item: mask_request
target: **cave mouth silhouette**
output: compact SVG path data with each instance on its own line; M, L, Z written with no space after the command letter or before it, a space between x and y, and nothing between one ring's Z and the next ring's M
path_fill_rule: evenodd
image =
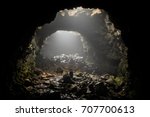
M56 99L112 99L127 98L128 94L127 90L128 86L128 66L127 51L128 49L123 42L121 36L121 32L119 29L115 28L114 24L110 21L108 14L104 10L97 8L87 8L77 7L77 8L61 10L57 13L55 19L51 22L37 28L31 42L28 47L24 53L24 57L18 60L16 72L14 76L14 82L18 85L14 85L14 89L14 90L19 89L15 87L15 86L22 87L19 92L21 92L26 95L27 99L29 97L39 99L43 98ZM15 96L19 95L18 91L14 91ZM71 40L67 39L71 36Z

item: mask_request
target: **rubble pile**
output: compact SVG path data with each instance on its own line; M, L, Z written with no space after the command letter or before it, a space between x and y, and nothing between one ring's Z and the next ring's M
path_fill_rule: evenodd
M74 54L68 54L70 55L63 54L56 56L53 57L53 60L56 61L60 60L61 63L67 63L71 61L72 60L76 62L83 62L83 58L81 55L80 57L78 53Z
M112 75L108 74L100 75L95 75L84 72L78 72L72 73L74 72L66 73L50 73L44 72L40 70L36 70L37 76L34 77L30 79L26 79L25 82L25 88L27 91L31 96L36 98L36 97L40 98L41 97L45 97L48 99L66 99L64 100L71 99L75 100L94 99L119 99L124 97L125 98L127 92L126 87L127 85L124 79L123 78L119 81L117 77L116 78Z
M87 64L84 62L84 58L77 53L75 54L68 54L70 55L63 54L55 56L52 58L50 58L50 60L54 65L55 63L55 67L53 65L53 68L57 69L55 68L56 67L59 66L65 69L70 68L76 70L80 68L80 69L84 69L82 68Z

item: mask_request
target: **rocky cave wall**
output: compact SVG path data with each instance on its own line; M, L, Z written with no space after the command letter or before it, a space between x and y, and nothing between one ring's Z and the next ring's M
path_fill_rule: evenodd
M111 18L116 27L118 27L122 32L122 36L125 43L129 48L129 62L131 73L132 87L133 88L135 88L138 94L137 97L139 99L149 97L147 93L143 93L143 89L148 89L145 87L141 88L140 83L143 82L143 76L141 73L143 68L141 63L141 59L143 55L140 46L141 48L141 38L137 33L141 33L137 24L138 23L133 21L140 19L138 15L134 15L132 14L137 13L137 9L140 8L135 5L131 4L130 0L125 1L121 1L117 0L113 1L106 0L102 1L92 0L94 1L78 2L68 1L67 3L63 1L59 1L57 2L61 2L59 7L58 4L57 4L41 2L40 4L34 5L30 3L32 2L27 2L23 4L19 3L17 6L14 2L10 7L10 9L6 11L7 17L5 14L6 20L7 18L6 23L8 27L13 27L13 31L12 29L6 30L7 35L8 38L9 36L9 42L8 44L8 40L3 40L4 42L2 43L7 43L9 48L11 48L9 51L9 49L4 52L6 53L10 53L3 57L3 61L2 67L3 69L1 73L2 73L2 93L1 98L6 99L10 98L11 97L9 87L12 80L12 74L15 70L16 62L19 59L23 57L24 59L24 54L23 54L26 50L34 34L36 27L41 26L47 22L53 21L56 13L57 12L61 9L70 8L77 6L81 6L94 8L104 8L111 16ZM13 9L15 5L16 9ZM145 82L143 86L147 86L145 84ZM13 17L10 15L13 14ZM142 9L139 11L143 11ZM145 97L143 96L146 95Z
M121 35L120 30L119 30L115 28L113 23L109 20L109 16L102 10L102 14L91 17L85 15L85 18L90 20L86 22L90 22L91 18L95 17L95 19L97 19L104 23L104 25L103 26L99 25L91 27L94 29L87 30L87 28L91 28L89 24L89 27L88 25L83 23L83 26L80 27L81 23L76 22L75 17L71 17L69 16L63 17L59 12L56 16L55 20L49 24L47 24L42 27L38 27L30 43L24 53L24 58L19 59L17 64L16 71L14 75L14 83L16 83L20 85L24 85L26 79L30 79L35 76L35 72L34 71L36 67L36 58L42 46L44 39L49 36L58 30L60 30L77 31L81 33L85 39L89 39L89 44L92 43L99 43L100 45L95 46L93 45L91 50L88 51L89 56L93 56L95 60L95 64L97 64L101 66L104 70L101 70L100 74L107 74L105 73L112 74L118 76L117 79L120 77L121 79L128 78L128 69L127 71L128 66L127 53L127 49L123 43L121 39ZM106 46L104 50L100 51L104 53L99 53L99 50L96 49L100 47L98 46L102 46L103 49L105 45ZM99 58L101 59L107 59L109 60L104 63L103 61L103 63L99 62ZM71 24L69 25L68 25L64 23L68 20L68 18ZM103 40L99 39L99 37L103 37ZM75 23L77 24L75 25L70 25L73 24ZM48 63L48 60L44 62ZM71 22L74 21L75 20L75 22ZM114 71L111 70L114 69ZM57 19L62 19L60 20ZM94 35L94 40L93 38Z

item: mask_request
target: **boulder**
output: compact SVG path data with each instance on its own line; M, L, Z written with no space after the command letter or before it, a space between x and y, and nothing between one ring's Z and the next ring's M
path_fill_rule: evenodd
M108 92L108 90L106 86L105 87L104 83L98 83L95 85L95 89L96 95L103 96L107 96Z

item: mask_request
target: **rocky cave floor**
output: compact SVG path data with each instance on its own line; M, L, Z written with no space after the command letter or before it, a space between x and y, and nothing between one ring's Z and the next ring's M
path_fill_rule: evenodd
M73 100L95 100L102 99L100 100L119 99L127 99L130 97L128 91L129 91L128 87L128 83L124 78L116 77L112 75L108 74L100 75L95 75L84 72L77 72L73 73L73 77L68 74L56 73L50 73L39 70L36 71L36 76L30 79L26 79L24 83L24 86L26 91L26 95L31 98L34 99L54 99Z

